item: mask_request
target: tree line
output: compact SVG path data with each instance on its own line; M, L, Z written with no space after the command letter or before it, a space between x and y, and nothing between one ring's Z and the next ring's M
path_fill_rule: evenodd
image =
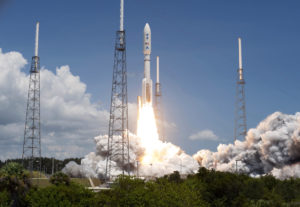
M43 187L33 186L30 181L28 172L20 165L16 163L10 163L0 168L0 206L30 206L34 207L47 206L79 206L128 207L237 207L293 207L300 206L300 179L291 178L286 180L279 180L270 175L257 178L250 177L246 175L226 172L220 172L203 168L199 168L198 172L183 179L177 171L169 175L148 181L127 176L120 176L114 182L111 189L95 193L78 184L72 182L68 176L60 172L55 173L50 179L51 185L47 187Z
M54 158L42 157L41 160L37 159L38 162L42 161L41 162L41 169L37 168L33 170L37 171L41 171L43 174L50 175L53 173L61 171L65 166L65 165L71 161L73 161L77 163L78 164L80 164L82 158L69 158L62 160L56 159ZM13 163L18 163L24 166L25 170L26 169L28 165L29 167L28 160L23 160L20 158L16 158L18 159L8 159L4 161L4 162L0 160L0 168L4 166L6 163L15 162ZM38 166L40 165L35 165Z

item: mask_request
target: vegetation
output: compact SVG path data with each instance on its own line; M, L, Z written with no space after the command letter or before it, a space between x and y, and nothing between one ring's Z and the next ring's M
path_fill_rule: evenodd
M48 174L48 175L52 174L52 169L54 173L62 170L68 162L73 161L80 165L81 161L81 158L70 158L62 160L60 160L52 158L42 157L41 160L41 170L43 173L44 174ZM16 163L22 164L23 160L21 159L9 159L4 162L3 163L0 159L0 168L5 165L5 163L15 162ZM26 160L24 162L24 166L28 166L28 164ZM34 169L37 170L39 169Z
M259 178L252 178L247 175L213 171L202 168L194 175L190 175L185 179L181 178L179 172L174 173L152 181L146 181L126 176L121 176L113 183L112 189L95 193L87 189L82 185L74 183L68 176L62 173L56 173L50 179L51 184L46 187L36 187L31 184L28 178L28 173L18 163L10 163L0 168L0 207L9 206L78 206L137 207L153 207L182 207L223 207L291 207L300 206L300 179L291 179L280 181L269 175Z
M94 206L96 194L91 191L86 189L82 186L74 183L70 183L69 185L62 184L52 185L46 188L34 189L27 195L26 200L26 206L38 207L45 206L50 207L54 207L83 206Z
M28 172L27 171L26 173L21 164L11 162L0 169L0 205L3 206L10 204L12 204L12 206L22 206L24 202L24 200L26 193L30 190L31 186L31 185Z
M56 173L50 177L50 183L56 185L56 186L61 185L65 185L69 186L70 184L70 180L69 176L61 172L58 172Z

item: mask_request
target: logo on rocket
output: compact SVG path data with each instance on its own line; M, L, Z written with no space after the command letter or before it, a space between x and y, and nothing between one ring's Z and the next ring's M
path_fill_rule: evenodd
M152 81L150 75L150 64L151 46L151 30L149 25L148 22L145 26L144 31L144 52L143 50L144 56L144 77L142 83L142 104L148 103L152 104Z

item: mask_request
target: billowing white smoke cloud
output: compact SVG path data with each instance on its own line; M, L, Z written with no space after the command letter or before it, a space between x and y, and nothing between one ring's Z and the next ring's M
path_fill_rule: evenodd
M140 176L162 176L166 174L169 174L175 171L179 171L183 174L193 173L197 171L199 167L198 163L190 156L185 153L178 147L170 143L164 142L159 142L157 148L158 148L157 153L160 159L158 162L147 164L139 163L138 171ZM97 177L104 178L106 165L107 145L107 135L95 137L96 147L96 152L92 152L85 156L85 158L81 160L81 165L77 165L75 162L67 164L63 171L68 174L74 176L78 176ZM131 174L137 174L136 161L141 160L144 150L138 137L134 134L130 134L130 158L132 166L135 166ZM116 176L122 173L122 168L112 168L111 175ZM115 163L114 166L118 166L118 163ZM117 162L117 158L113 161Z
M248 174L254 176L258 176L267 174L271 174L278 178L283 179L291 177L300 177L300 112L293 115L287 115L279 112L275 112L263 121L255 128L249 130L245 141L237 141L233 144L226 145L224 144L219 144L217 152L212 152L208 150L201 150L194 155L194 159L190 156L186 154L178 147L170 143L166 143L160 142L157 147L162 161L148 165L140 165L140 176L159 176L170 173L176 170L185 173L189 173L194 172L201 166L211 169L215 169L219 171L223 171L236 172L236 160L237 166L239 172ZM97 151L89 154L82 160L81 166L67 166L64 171L73 175L79 174L75 169L80 168L81 175L99 177L103 176L105 169L105 155L107 136L101 136L94 139L97 145ZM139 140L135 135L130 135L133 142L131 147L134 153L130 155L135 160L141 157L144 149L140 147ZM112 174L118 174L122 171L116 171ZM196 159L199 164L194 163Z
M198 161L200 165L210 169L212 168L221 171L235 171L237 162L238 171L249 174L254 176L266 174L270 173L279 178L296 177L300 177L300 113L296 113L295 115L287 115L279 112L275 112L263 121L254 129L250 129L247 134L245 141L236 141L234 145L232 144L226 145L222 144L218 146L218 152L212 152L208 150L201 150L193 157Z
M292 177L300 178L300 163L298 163L294 164L285 166L282 168L281 169L275 168L271 171L271 174L278 178L282 179L286 179Z
M43 156L54 156L58 158L77 156L82 156L88 153L94 145L92 138L100 133L105 133L107 130L108 117L109 113L105 110L101 109L101 105L90 102L91 95L86 92L86 84L83 83L78 76L74 76L71 72L69 66L63 66L56 69L55 73L42 67L41 74L41 97L42 153ZM0 159L21 157L23 138L29 76L23 71L29 71L29 65L20 52L12 52L4 53L0 48L0 148Z

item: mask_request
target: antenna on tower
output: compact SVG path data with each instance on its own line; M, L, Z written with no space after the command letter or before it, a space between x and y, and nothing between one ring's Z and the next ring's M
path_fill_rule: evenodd
M236 86L236 92L235 113L235 120L234 137L235 141L239 139L245 139L245 138L247 131L246 113L245 94L245 82L243 73L242 60L242 47L241 38L238 38L239 58L239 65Z
M121 0L120 7L120 30L116 32L116 37L114 57L113 77L112 84L111 101L110 112L107 151L106 165L105 178L107 181L111 179L111 172L121 170L123 175L125 174L125 170L129 175L131 168L130 164L129 149L128 121L128 107L127 84L127 77L126 54L126 44L125 31L123 27L124 0ZM118 165L116 164L118 160Z
M35 51L31 64L29 85L27 105L25 124L24 134L23 151L22 155L23 165L26 165L30 172L34 170L41 170L41 139L40 116L40 68L38 52L39 34L39 23L37 21L36 26Z

